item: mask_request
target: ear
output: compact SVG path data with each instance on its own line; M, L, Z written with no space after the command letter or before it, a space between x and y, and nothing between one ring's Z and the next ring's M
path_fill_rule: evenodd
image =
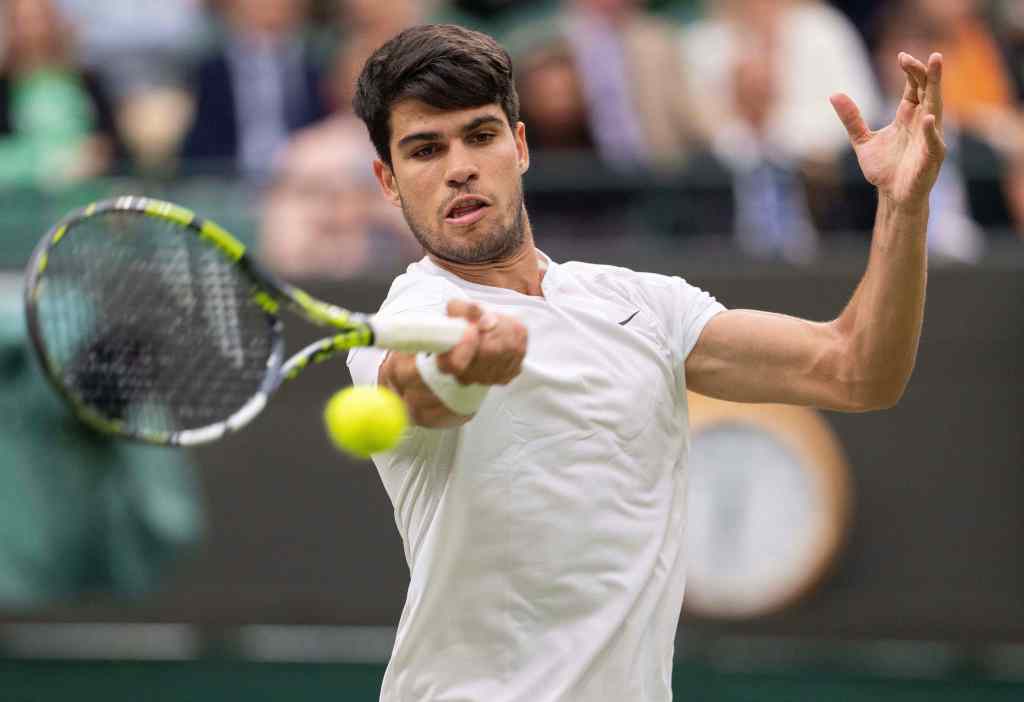
M519 169L521 174L525 174L529 170L530 160L529 149L526 138L526 128L524 123L520 121L516 125L514 132Z
M377 158L373 163L373 170L382 191L386 198L395 206L400 207L401 201L393 169Z

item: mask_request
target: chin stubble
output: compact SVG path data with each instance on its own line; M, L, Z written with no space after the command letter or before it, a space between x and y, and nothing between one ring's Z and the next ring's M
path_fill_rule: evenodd
M415 237L428 254L443 260L461 264L477 264L495 262L509 257L521 247L525 237L525 212L523 192L520 188L518 197L513 203L514 212L511 225L505 229L498 225L485 235L463 246L454 246L446 245L442 236L417 222L402 198L402 210L407 223Z

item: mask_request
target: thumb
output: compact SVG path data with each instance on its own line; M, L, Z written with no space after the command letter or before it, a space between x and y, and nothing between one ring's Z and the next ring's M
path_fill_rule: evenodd
M935 115L926 115L923 121L922 127L930 155L940 160L945 157L946 147L942 137L939 131L937 119Z
M871 134L856 104L848 95L841 93L832 94L829 99L837 115L846 129L852 143L857 145L867 140Z
M453 317L461 317L466 319L471 322L477 322L483 314L483 308L477 303L470 300L456 298L448 301L447 306L447 315Z
M437 355L437 366L443 373L458 375L464 372L475 358L480 344L480 333L476 324L469 324L459 342L447 352Z

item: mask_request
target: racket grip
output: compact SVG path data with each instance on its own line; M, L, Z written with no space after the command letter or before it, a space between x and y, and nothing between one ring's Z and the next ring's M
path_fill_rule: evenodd
M390 317L384 316L371 318L370 323L374 333L374 346L400 351L417 352L422 351L438 353L448 351L460 341L469 324L465 319L441 316L415 317L405 315Z

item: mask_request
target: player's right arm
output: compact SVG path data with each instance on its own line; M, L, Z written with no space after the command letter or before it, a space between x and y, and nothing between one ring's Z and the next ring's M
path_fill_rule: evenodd
M466 318L470 323L461 341L449 351L436 357L440 371L453 375L461 384L506 385L519 374L527 345L527 329L519 320L484 310L480 305L466 300L453 300L448 303L448 316ZM380 366L378 373L378 384L389 387L403 398L414 424L430 428L452 428L468 422L474 416L456 413L444 404L423 380L416 364L415 353L390 352Z

